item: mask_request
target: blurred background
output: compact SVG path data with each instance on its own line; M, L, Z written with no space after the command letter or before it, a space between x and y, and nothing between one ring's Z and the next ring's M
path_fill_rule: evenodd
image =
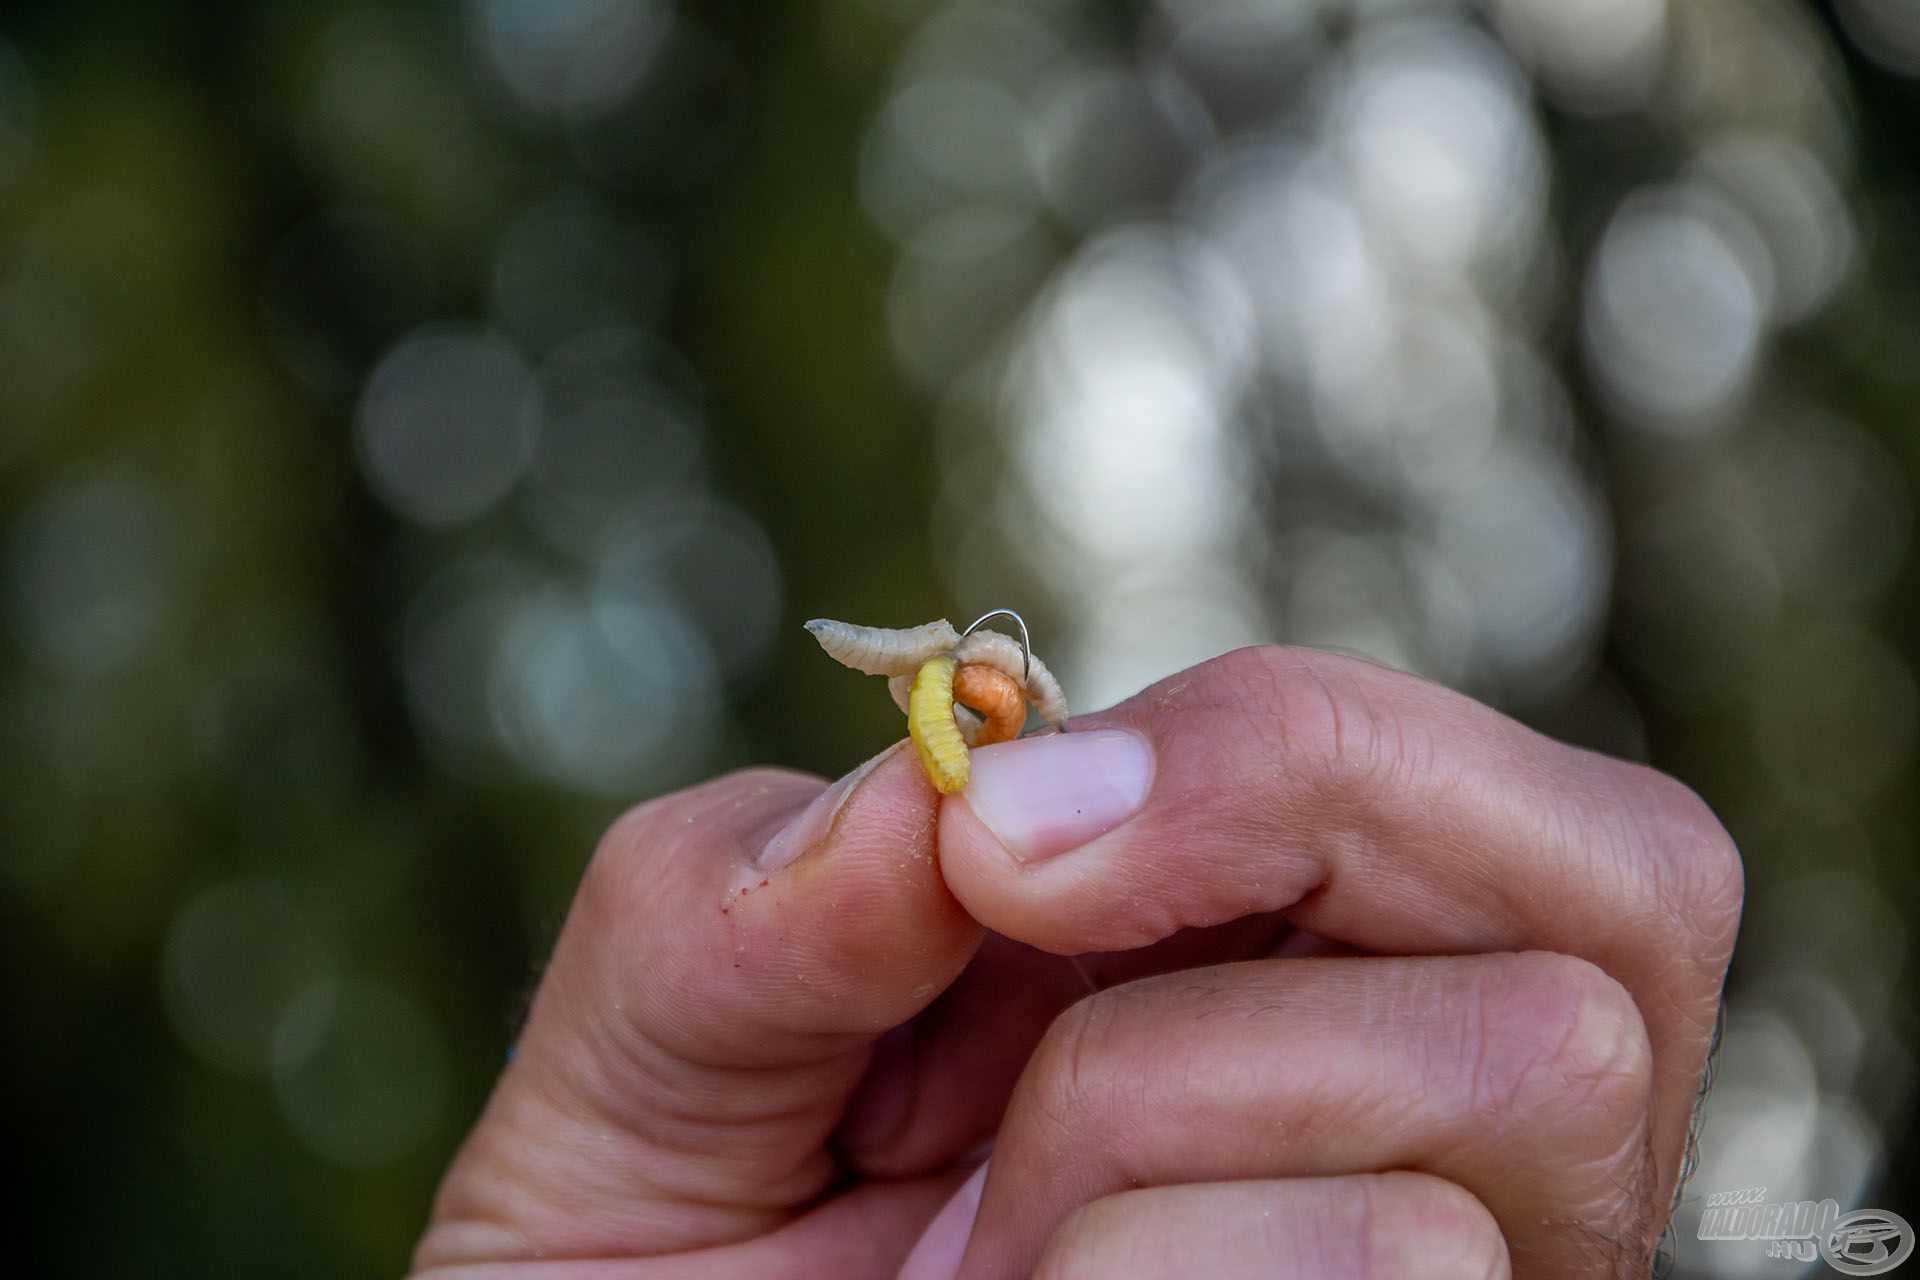
M509 0L69 5L10 0L0 18L0 996L11 1167L24 1176L11 1252L27 1274L359 1276L401 1271L439 1171L485 1095L598 830L626 804L752 760L838 773L901 732L888 698L821 657L799 623L816 614L896 625L1019 606L1078 708L1104 706L1179 666L1262 639L1350 649L1467 690L1554 734L1659 764L1704 792L1745 848L1751 895L1719 1077L1681 1230L1680 1275L1792 1275L1758 1245L1691 1242L1705 1194L1744 1187L1915 1214L1912 936L1916 885L1914 499L1920 451L1920 8L1906 0L1486 0L1163 0L1149 2Z

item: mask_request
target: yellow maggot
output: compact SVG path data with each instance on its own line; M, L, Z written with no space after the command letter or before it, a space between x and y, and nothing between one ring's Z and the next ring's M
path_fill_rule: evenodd
M910 737L915 746L924 769L937 790L943 794L954 794L965 788L970 776L970 762L966 746L954 718L953 686L956 663L952 656L938 656L926 661L915 674L909 696L908 724Z

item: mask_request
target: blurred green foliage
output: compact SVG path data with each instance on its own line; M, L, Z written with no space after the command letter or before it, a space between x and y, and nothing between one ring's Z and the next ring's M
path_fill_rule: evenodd
M401 1270L441 1168L484 1097L595 835L624 803L749 760L838 773L899 731L895 713L816 655L797 622L815 614L901 624L963 611L932 530L943 489L937 410L897 369L886 305L896 253L861 206L860 149L917 10L876 4L709 4L681 12L610 120L585 122L516 102L474 52L481 5L305 3L9 6L0 23L0 513L7 625L0 646L0 1008L10 1041L0 1076L19 1129L21 1268L32 1274L344 1276ZM503 574L561 638L587 564L515 498L439 525L410 522L382 501L354 423L370 371L422 324L496 316L535 363L563 345L538 316L599 307L658 346L644 376L685 401L700 462L684 474L643 453L632 483L665 503L633 518L721 501L745 547L771 547L778 577L753 600L697 553L652 562L643 599L724 654L735 618L770 609L776 625L730 669L690 657L706 706L672 706L694 747L645 756L613 786L575 777L542 698L569 673L533 669L527 691L456 690L518 727L485 745L437 733L414 642L430 584L449 566ZM1649 656L1720 641L1713 611L1605 655L1643 723L1650 755L1720 804L1751 854L1754 884L1792 884L1831 849L1867 842L1874 896L1840 903L1885 943L1864 973L1896 1045L1907 1040L1908 942L1915 910L1910 665L1919 648L1904 513L1886 555L1902 568L1871 617L1884 649L1825 632L1755 656L1760 679L1813 690L1756 740L1745 703L1700 700L1648 673ZM1912 511L1920 307L1910 230L1920 218L1915 87L1833 37L1844 59L1869 281L1772 358L1885 447L1875 479ZM579 197L644 243L620 251L620 297L596 274L504 321L498 244L531 206ZM1656 126L1552 115L1556 218L1582 252L1601 234L1623 165L1655 170L1680 148ZM1689 481L1685 458L1620 443L1599 451L1617 522ZM1858 1096L1895 1162L1884 1198L1899 1210L1918 1173L1903 1150L1911 1070L1870 1064ZM1891 782L1855 796L1819 760L1876 717L1899 716ZM1768 807L1767 742L1804 754L1837 792L1826 825ZM1523 709L1555 731L1604 737L1572 702ZM1555 359L1576 362L1576 335L1550 328ZM1767 902L1768 946L1796 937ZM1123 33L1139 14L1116 6L1102 19ZM1787 491L1772 516L1790 526L1798 511Z
M0 187L0 508L10 537L57 539L47 584L25 585L18 551L0 673L6 1053L0 1075L15 1106L24 1270L38 1274L341 1276L399 1271L444 1161L487 1090L579 869L619 802L525 780L455 781L423 751L398 687L397 623L424 564L443 550L378 508L356 474L349 416L366 365L415 322L473 311L484 290L484 253L520 200L579 178L563 139L518 121L465 82L459 13L446 6L9 6L0 30L31 86L32 152ZM603 198L656 236L673 281L664 334L702 375L716 483L774 531L790 596L858 616L914 615L944 608L926 548L927 443L890 366L875 300L887 263L848 176L879 46L831 49L810 6L737 5L703 13L709 57L650 127L675 135ZM214 954L204 999L257 1003L213 1038L240 1051L225 1065L188 1045L163 956L182 909L210 887L237 880L282 898L342 980L376 980L431 1022L416 1081L381 1077L315 1107L379 1107L387 1090L423 1089L430 1120L391 1159L331 1161L289 1124L270 1060L277 976L224 971L246 942ZM884 698L849 715L846 689L786 625L771 661L738 690L727 743L703 768L757 758L837 772L892 731ZM271 293L275 255L313 214L341 204L382 209L416 230L406 253L312 271L292 299ZM302 384L273 349L271 306L287 306L340 379ZM315 83L331 50L358 37L377 41L373 69L330 104ZM288 959L287 983L316 976Z

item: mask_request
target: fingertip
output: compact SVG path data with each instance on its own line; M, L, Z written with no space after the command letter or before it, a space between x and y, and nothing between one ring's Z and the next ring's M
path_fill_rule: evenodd
M890 746L826 788L784 828L774 834L752 859L758 870L786 870L795 875L820 869L830 862L842 872L865 865L878 850L890 852L907 862L932 862L938 795L919 767L909 743L903 740Z
M916 1014L959 974L983 933L956 900L939 873L935 849L939 798L905 743L894 745L821 793L743 865L730 911L742 965L776 969L824 995L830 1013L846 1020L845 1029L880 1031Z
M974 781L963 794L942 807L940 822L941 871L951 891L985 926L1047 951L1082 951L1071 909L1063 914L1060 905L1103 899L1104 893L1087 893L1087 879L1110 881L1112 868L1104 858L1083 856L1125 836L1155 790L1158 768L1154 740L1136 727L1112 723L1064 734L1040 735L975 751Z
M879 769L898 748L896 744L827 786L783 822L750 857L748 871L772 872L783 869L823 842L860 785Z

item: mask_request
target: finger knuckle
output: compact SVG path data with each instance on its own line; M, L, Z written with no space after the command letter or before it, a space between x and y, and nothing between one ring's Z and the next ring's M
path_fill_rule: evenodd
M1500 958L1479 994L1479 1085L1488 1104L1501 1109L1549 1109L1559 1127L1588 1125L1613 1140L1639 1125L1650 1096L1653 1060L1651 1045L1638 1006L1624 987L1597 965L1566 954L1536 952Z
M1272 742L1278 755L1297 770L1312 769L1313 780L1330 793L1376 783L1383 772L1419 773L1432 758L1431 741L1391 700L1373 689L1372 669L1357 660L1288 646L1264 645L1238 650L1218 660L1220 674L1237 705Z
M1113 988L1082 999L1055 1018L1032 1057L1021 1083L1028 1122L1046 1128L1052 1141L1109 1134L1124 1111L1115 1059L1123 1035L1124 1009Z
M1737 845L1712 809L1694 789L1668 775L1646 770L1646 779L1662 893L1677 919L1700 944L1701 959L1716 970L1723 968L1732 947L1744 903L1744 867Z

